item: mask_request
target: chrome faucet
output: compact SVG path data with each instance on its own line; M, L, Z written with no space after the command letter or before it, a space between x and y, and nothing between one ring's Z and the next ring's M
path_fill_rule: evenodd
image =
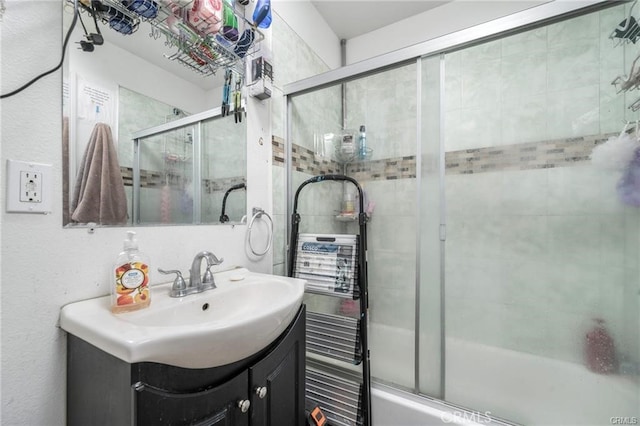
M203 291L216 288L213 274L210 269L213 266L221 264L224 259L218 259L213 253L206 251L202 251L196 255L191 265L189 283L187 284L183 278L180 270L174 270L166 271L159 268L158 271L164 274L170 274L175 273L176 277L170 292L170 297L183 297L190 294L203 292ZM207 265L204 275L200 275L202 259L206 259Z
M189 288L193 288L198 292L216 288L212 272L210 270L211 267L222 263L224 259L218 259L213 253L206 251L202 251L195 256L190 270ZM202 259L206 259L207 265L206 270L203 276L200 276Z

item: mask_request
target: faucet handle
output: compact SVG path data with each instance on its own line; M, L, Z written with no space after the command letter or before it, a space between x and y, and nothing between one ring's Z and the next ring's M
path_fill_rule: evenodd
M215 289L216 287L214 279L213 274L210 270L212 266L222 263L222 260L217 263L214 262L215 256L212 255L214 259L211 259L207 257L207 266L204 274L202 278L201 283L204 289Z
M222 264L224 260L223 258L218 259L214 254L210 252L210 257L207 257L207 270L212 266L214 266Z
M180 270L164 270L158 267L158 272L165 274L176 274L176 278L174 280L170 293L170 297L182 297L187 295L187 286L185 281Z

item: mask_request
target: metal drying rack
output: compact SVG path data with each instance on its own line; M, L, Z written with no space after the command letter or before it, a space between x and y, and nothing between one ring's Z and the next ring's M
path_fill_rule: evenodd
M101 7L96 8L87 0L78 2L79 11L90 15L95 14L97 19L102 22L105 26L109 26L114 16L125 17L131 28L131 34L139 30L142 22L148 22L151 27L149 36L157 40L164 39L164 45L171 49L175 49L174 53L164 55L167 59L175 61L204 76L214 75L219 69L230 69L240 76L245 75L244 58L256 52L265 35L251 22L244 17L244 6L233 5L232 10L238 22L238 40L234 41L229 40L219 33L206 35L199 32L188 24L185 19L186 13L192 2L180 7L173 6L171 11L164 3L157 3L152 0L147 0L154 4L158 11L150 17L145 17L127 8L123 2L118 0L91 0ZM73 0L66 0L73 5ZM243 37L245 33L252 36ZM129 35L122 32L123 36Z

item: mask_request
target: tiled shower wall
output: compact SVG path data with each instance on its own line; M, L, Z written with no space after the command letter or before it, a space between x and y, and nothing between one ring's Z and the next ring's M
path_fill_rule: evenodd
M379 334L380 326L389 326L396 330L413 330L415 306L415 274L416 234L415 230L416 114L416 65L410 65L385 74L372 76L346 84L349 121L346 126L357 130L362 123L366 125L373 156L371 161L346 165L336 162L331 155L335 147L327 146L326 158L315 154L314 133L339 133L341 116L341 88L337 86L295 97L292 101L292 142L294 175L292 186L294 190L308 177L319 174L340 173L355 177L361 184L374 208L372 221L367 224L368 240L368 258L371 331L372 370L375 377L411 387L413 358L411 333L394 333L395 344L389 344L388 335ZM358 233L357 223L347 224L334 220L340 209L343 190L342 183L324 182L305 187L299 199L298 212L302 215L301 232L336 233ZM283 174L284 140L274 137L274 178ZM339 305L325 300L305 301L314 304L314 308L339 311ZM396 97L404 100L402 106L397 105ZM403 366L399 375L394 366Z
M447 336L579 363L583 362L584 337L594 318L604 318L614 338L619 356L638 361L639 333L638 317L640 209L623 205L616 196L616 185L621 173L599 170L587 160L594 146L621 131L624 119L637 118L626 107L639 93L617 94L611 80L627 71L638 52L632 45L615 47L608 34L626 16L621 6L445 55L445 121L447 238L446 253Z
M123 87L119 87L118 98L119 107L117 144L118 160L121 167L131 169L133 166L133 144L131 136L134 132L162 124L166 122L168 117L174 116L174 111L173 107ZM127 204L129 207L129 221L133 219L132 202L133 189L131 185L126 185L128 173L123 172L123 176L125 180L125 190L127 197ZM145 202L142 206L149 206L153 203ZM176 210L175 214L179 214ZM130 112L135 111L135 114Z
M625 108L634 99L634 94L618 94L610 82L629 67L637 52L628 48L614 48L608 34L625 15L616 8L449 54L445 58L445 179L447 234L446 254L447 336L582 363L584 335L594 317L606 319L622 357L639 360L637 291L640 286L639 255L640 215L637 208L625 207L616 197L615 187L620 175L596 169L587 161L593 147L620 131L624 119L636 118ZM369 227L372 322L412 330L414 326L415 186L415 118L409 111L415 111L415 67L408 66L347 84L349 127L367 124L370 145L374 150L372 163L351 167L348 173L363 182L376 207ZM400 372L392 381L411 380L410 376ZM412 350L404 350L404 358L409 363ZM414 346L408 336L405 349Z
M371 326L370 339L372 372L375 377L395 384L412 388L414 376L414 338L416 299L416 255L418 238L416 214L417 190L416 182L417 118L417 68L414 63L402 67L347 83L347 128L357 129L362 125L366 125L368 146L373 149L371 161L350 165L348 172L360 182L366 192L368 201L374 204L371 221L367 224L368 242L369 301Z
M161 223L162 187L169 184L169 215L172 223L193 223L192 203L194 190L202 191L202 222L207 223L218 223L224 194L230 186L247 181L244 174L238 175L238 171L244 168L246 156L246 146L237 142L246 139L246 126L227 119L213 119L203 123L202 163L202 185L193 185L189 180L193 170L191 154L193 126L177 129L158 136L145 139L141 153L141 186L140 215L143 223ZM185 117L189 112L177 113L174 107L122 87L119 91L119 114L118 154L124 177L129 206L132 206L132 181L133 147L132 133ZM246 191L240 190L231 193L228 197L225 212L232 221L239 222L246 211ZM165 159L165 151L176 161L170 161ZM131 210L129 216L131 221L133 215Z
M593 147L620 131L624 120L637 118L626 108L639 93L617 94L611 80L627 72L637 52L632 45L616 48L607 35L627 15L618 7L447 54L445 58L444 138L446 170L444 182L447 230L445 278L447 336L578 363L583 361L584 336L594 317L606 319L621 358L640 361L637 293L640 288L640 211L619 203L615 190L619 174L598 170L587 159ZM347 127L354 129L365 123L373 156L370 162L349 166L345 172L359 180L376 206L368 227L371 319L374 330L371 337L373 373L379 378L411 388L413 380L416 230L416 66L410 65L347 83ZM319 120L305 127L306 137L293 141L308 161L299 165L304 171L335 167L331 162L314 164L312 140L313 131L336 129L329 116L326 129L318 129ZM376 325L393 327L399 340L392 345L376 340ZM339 95L330 95L334 111L340 111ZM298 114L293 123L311 123L307 116Z
M274 68L279 71L275 73L272 99L273 159L273 197L274 247L273 253L274 273L286 275L284 267L286 251L285 245L286 225L290 218L286 216L286 189L285 185L286 171L284 167L284 120L285 112L282 88L285 84L325 72L329 68L286 23L278 14L274 12L274 23L272 28ZM313 151L313 135L315 131L339 128L341 115L340 106L340 89L334 89L325 93L313 94L307 98L301 98L294 105L294 127L291 143ZM332 219L340 205L341 193L334 188L311 186L304 190L300 198L299 211L303 217L301 224L301 232L333 233L340 232L342 228ZM316 173L312 168L293 170L292 187L295 191L302 182ZM311 164L312 158L307 158Z

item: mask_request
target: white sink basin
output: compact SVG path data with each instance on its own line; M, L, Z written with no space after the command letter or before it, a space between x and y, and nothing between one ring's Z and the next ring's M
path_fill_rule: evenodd
M250 272L246 269L241 268L214 274L217 288L181 298L169 298L170 283L151 287L151 306L136 312L111 314L109 296L69 304L62 308L60 319L61 328L112 355L129 363L142 362L154 362L187 368L206 368L224 365L243 359L264 349L284 331L293 319L301 305L305 280Z

